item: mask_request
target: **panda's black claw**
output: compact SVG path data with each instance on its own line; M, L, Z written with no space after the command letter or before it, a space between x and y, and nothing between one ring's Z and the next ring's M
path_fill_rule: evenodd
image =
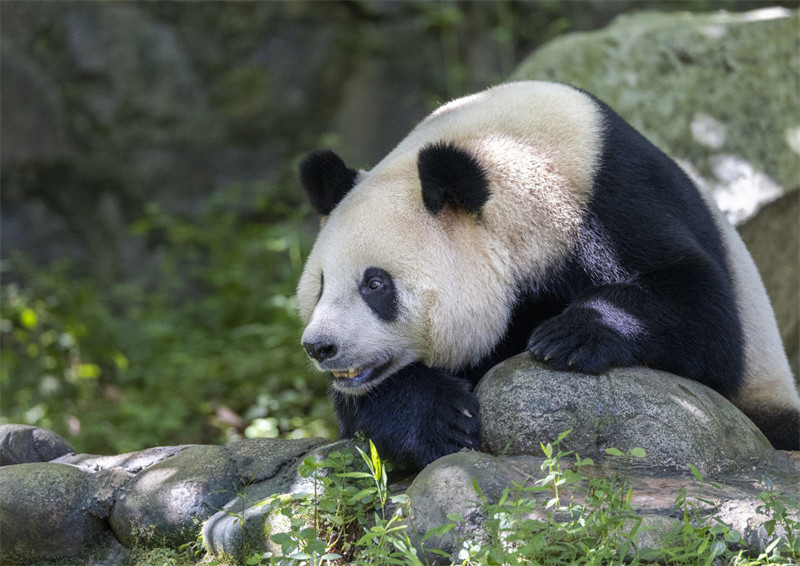
M566 310L561 314L537 326L532 333L527 346L534 359L545 363L553 369L561 371L573 371L596 375L606 371L613 366L630 365L634 360L634 344L614 330L605 325L595 316L580 307L573 307ZM547 352L543 357L540 352Z

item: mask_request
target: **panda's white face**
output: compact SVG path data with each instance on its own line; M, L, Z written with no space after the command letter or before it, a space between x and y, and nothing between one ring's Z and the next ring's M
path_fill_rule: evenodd
M301 340L317 368L332 373L334 387L343 392L361 394L402 367L424 357L426 328L423 281L410 279L409 274L419 273L421 268L419 251L434 246L437 238L418 223L426 215L416 212L417 220L412 223L407 217L410 202L388 204L385 198L375 198L377 191L366 186L350 194L326 220L308 260L298 288L298 298L301 315L307 325ZM416 223L417 238L409 238L408 228ZM364 215L364 210L370 211L369 217Z

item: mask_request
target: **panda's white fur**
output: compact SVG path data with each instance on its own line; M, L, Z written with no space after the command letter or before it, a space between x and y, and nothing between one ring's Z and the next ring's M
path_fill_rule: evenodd
M728 264L733 280L744 336L744 373L741 388L731 400L738 407L750 416L777 410L800 410L800 395L796 387L769 298L757 268L742 239L708 195L702 194L723 237L728 258Z
M335 359L317 362L318 369L342 371L390 364L380 377L361 388L341 388L344 393L362 395L413 362L456 373L479 363L492 353L508 329L521 289L532 287L569 259L586 219L603 153L607 125L599 102L582 91L563 85L540 82L523 82L503 85L445 104L420 123L399 145L371 170L358 172L354 185L322 220L322 227L298 285L299 312L306 325L303 343L322 337L333 338L340 349ZM750 415L783 410L800 412L800 402L767 295L755 266L739 236L712 203L707 201L726 252L744 340L743 370L732 401ZM471 153L486 173L490 197L475 215L449 206L432 215L423 198L417 160L422 149L436 143L451 143ZM359 280L369 266L378 266L393 275L400 307L396 321L377 318L359 294ZM628 275L610 245L597 252L602 269L593 270L596 278L621 281ZM583 305L605 315L632 322L620 332L640 332L630 314L598 297ZM602 243L603 233L593 235Z
M345 337L355 367L388 356L397 360L396 369L416 358L428 365L454 370L468 366L488 354L506 330L517 285L559 262L574 240L592 185L600 144L601 126L597 107L582 93L564 85L548 83L509 83L444 105L423 121L389 155L368 172L361 172L358 183L325 220L298 286L298 300L307 335L323 332ZM417 155L425 145L443 140L455 142L472 152L489 171L491 196L478 219L447 209L434 218L424 209L417 170ZM375 319L357 295L355 284L366 266L377 264L397 275L405 316L416 315L388 325ZM325 290L318 304L319 274L325 272ZM547 108L547 112L529 112L536 107ZM447 273L448 281L442 282L441 273ZM337 271L347 265L348 273Z

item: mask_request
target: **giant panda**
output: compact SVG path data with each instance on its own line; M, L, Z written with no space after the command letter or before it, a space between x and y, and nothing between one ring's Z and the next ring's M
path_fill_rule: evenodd
M574 87L544 82L515 82L446 103L423 120L397 147L369 171L351 169L332 150L312 152L300 163L300 180L322 224L299 281L297 297L304 328L301 343L317 368L331 375L333 401L342 437L362 431L387 459L419 469L440 456L465 448L480 448L479 406L472 389L488 368L526 349L533 358L559 370L599 374L615 366L648 366L696 380L725 395L754 421L777 449L800 449L800 401L767 295L753 262L734 229L697 189L681 168L598 99Z

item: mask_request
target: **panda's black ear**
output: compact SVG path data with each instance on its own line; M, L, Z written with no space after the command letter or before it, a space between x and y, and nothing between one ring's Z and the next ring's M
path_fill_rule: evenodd
M488 179L485 171L477 159L466 150L451 143L439 142L424 147L419 153L417 163L422 190L422 195L425 206L430 213L436 215L447 203L470 213L478 213L490 196Z
M358 173L355 169L348 168L340 157L331 150L320 150L308 154L301 162L299 168L300 180L314 209L322 216L327 216L354 186Z

